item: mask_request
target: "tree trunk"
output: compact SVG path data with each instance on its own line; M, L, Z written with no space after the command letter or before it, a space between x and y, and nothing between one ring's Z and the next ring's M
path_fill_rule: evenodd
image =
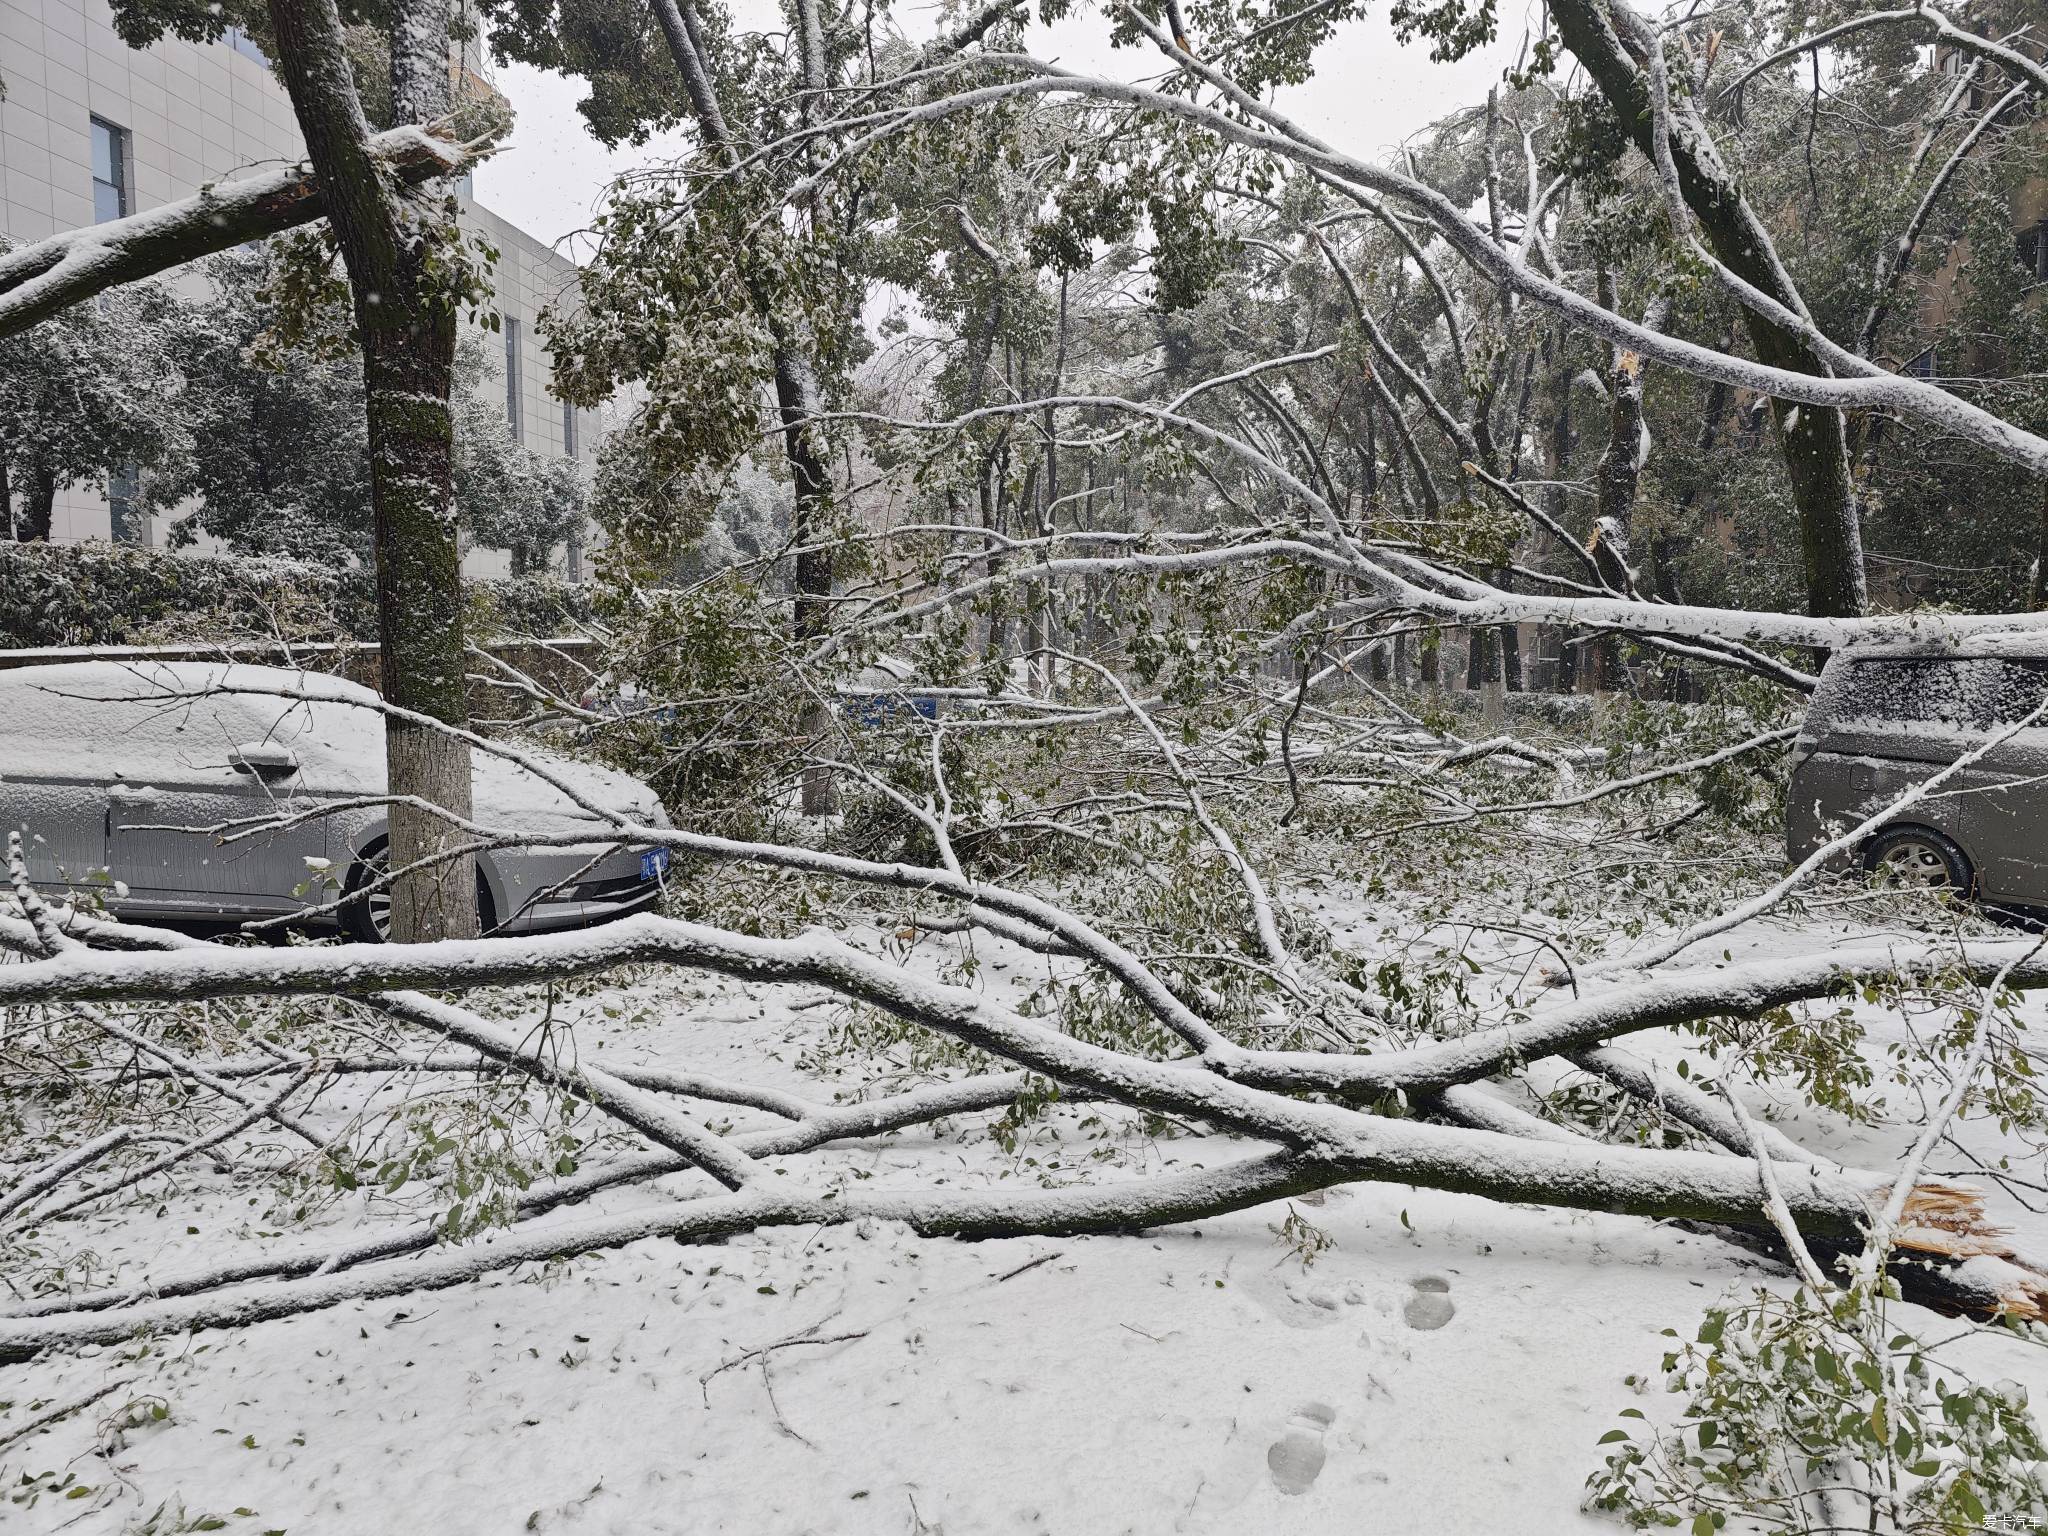
M1641 356L1629 349L1612 348L1606 378L1609 408L1609 437L1596 470L1597 513L1592 550L1603 580L1624 594L1629 588L1628 552L1631 544L1633 516L1648 446L1644 406ZM1618 637L1609 635L1591 643L1594 690L1599 693L1618 691L1626 685ZM1603 269L1598 276L1599 297L1606 308L1619 313L1617 285L1613 271Z
M1480 695L1482 719L1490 726L1497 726L1505 721L1505 669L1500 626L1489 625L1468 631L1468 686Z
M1572 414L1573 372L1570 358L1564 354L1562 333L1554 328L1543 338L1543 359L1549 376L1548 417L1542 436L1547 484L1541 494L1545 510L1562 526L1568 511L1564 482L1568 477L1577 438ZM1539 647L1552 642L1558 647L1555 665L1546 663L1544 685L1552 692L1570 694L1575 688L1577 654L1570 631L1559 628L1540 629Z
M1058 441L1054 408L1047 406L1042 415L1044 478L1040 501L1039 537L1050 540L1056 531L1057 507L1060 497ZM1052 582L1043 582L1037 589L1037 646L1039 650L1040 693L1046 700L1055 697L1057 671L1052 653L1056 640ZM1057 341L1047 395L1056 398L1063 388L1069 339L1069 275L1061 272L1059 296ZM1049 544L1041 559L1050 560L1052 552Z
M459 551L452 503L450 394L456 325L453 303L433 290L434 213L406 206L394 198L369 150L369 134L353 83L334 0L270 0L283 73L355 295L366 386L382 684L389 703L456 728L467 729L466 661ZM439 854L460 840L442 818L410 799L466 819L473 803L468 744L430 727L391 720L386 723L390 867L395 871ZM434 0L403 0L391 22L394 112L400 122L425 122L445 109L449 86L447 12ZM392 937L402 942L476 935L477 879L473 858L460 855L398 878L393 888Z
M1858 616L1867 598L1859 515L1851 482L1844 417L1839 409L1772 400L1772 410L1799 520L1809 611L1818 616ZM1704 133L1673 132L1670 145L1684 199L1716 257L1740 277L1794 313L1804 313L1803 301L1777 256L1772 240ZM1588 72L1641 151L1651 154L1654 114L1646 81L1618 35L1606 0L1556 0L1551 9L1563 41ZM1833 372L1800 337L1747 310L1743 317L1759 361L1771 366L1823 377Z
M1698 505L1705 480L1704 463L1712 451L1735 394L1729 385L1716 380L1708 385L1703 399L1701 428L1695 447L1703 468L1691 478L1677 499L1677 509L1688 514ZM1651 554L1655 592L1663 601L1676 604L1684 600L1677 573L1678 563L1689 549L1695 532L1689 521L1685 526L1662 533L1653 540ZM1663 665L1666 698L1673 702L1690 702L1695 699L1695 678L1690 668L1669 659ZM1735 336L1732 322L1722 350L1732 350Z
M792 484L792 542L801 551L795 558L792 636L800 653L825 635L829 627L834 563L830 550L807 548L823 538L831 512L832 482L824 454L807 423L820 408L816 378L799 328L793 327L753 272L746 278L750 299L773 337L772 363L778 412ZM653 13L678 72L704 144L731 160L735 154L732 131L719 101L707 55L706 35L694 5L673 0L652 0ZM838 809L837 783L830 769L812 766L802 772L801 807L806 815L829 815ZM807 741L820 742L832 730L832 712L828 702L818 698L805 707L798 727ZM814 50L807 45L807 67L817 67Z
M23 542L47 542L51 538L54 515L54 502L57 486L55 474L45 463L37 462L30 467L28 484L24 491L22 511L15 525L16 538Z
M815 384L791 348L779 344L775 353L775 382L786 456L793 483L793 539L799 551L794 560L793 636L800 653L825 636L829 627L833 561L829 550L810 547L823 538L831 510L832 486L829 469L807 422L817 411ZM831 769L811 765L803 771L800 806L805 815L833 815L838 809L837 783ZM820 698L807 705L801 721L802 734L811 742L821 742L833 729L830 705Z

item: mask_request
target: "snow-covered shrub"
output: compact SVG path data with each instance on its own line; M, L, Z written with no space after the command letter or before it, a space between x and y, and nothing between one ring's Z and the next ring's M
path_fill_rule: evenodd
M369 572L276 557L181 554L97 543L62 545L0 543L0 648L165 644L210 644L283 639L308 642L374 639L374 596ZM549 636L580 632L592 612L586 590L554 576L537 575L470 582L470 633L480 636Z
M227 641L244 638L330 641L361 632L368 623L367 593L333 569L280 558L173 556L136 548L95 543L66 545L0 543L0 644L10 648Z
M553 637L583 633L594 612L588 588L549 574L537 574L471 582L468 622L472 634L515 636Z
M145 480L166 459L189 456L192 444L182 405L187 383L177 342L188 305L166 284L154 281L114 288L89 304L75 304L23 331L0 338L0 536L30 541L49 539L56 497L65 489L137 467Z

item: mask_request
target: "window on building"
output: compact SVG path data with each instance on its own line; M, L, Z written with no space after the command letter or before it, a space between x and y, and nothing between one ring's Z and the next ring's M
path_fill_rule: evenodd
M147 527L138 505L139 491L139 468L134 465L126 465L109 474L106 490L109 508L111 541L118 544L145 545L149 542Z
M130 212L128 161L129 135L125 129L93 116L90 120L95 214L96 223L125 218Z
M1967 75L1972 77L1963 97L1962 104L1965 110L1972 113L1979 113L1985 110L1993 99L1991 89L1984 81L1985 70L1973 57L1955 49L1943 51L1937 49L1937 68L1941 74L1957 80Z
M2048 281L2048 219L2016 233L2016 255L2020 265L2035 282Z
M562 405L562 431L564 456L573 459L579 458L578 413L574 405L566 401Z
M248 33L239 27L229 26L223 40L236 52L250 59L259 65L268 68L270 64L268 56Z
M1906 362L1902 371L1910 376L1926 380L1931 380L1937 377L1938 368L1935 350L1930 346Z
M505 355L506 411L509 429L515 440L523 439L521 325L517 319L501 315L501 326L504 339Z

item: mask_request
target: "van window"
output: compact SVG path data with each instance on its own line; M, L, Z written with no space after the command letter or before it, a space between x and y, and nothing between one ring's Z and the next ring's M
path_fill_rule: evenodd
M1815 726L1883 729L1918 724L1951 730L1979 732L2025 719L2048 698L2048 659L1973 658L1869 660L1829 668L1814 697L1808 716Z

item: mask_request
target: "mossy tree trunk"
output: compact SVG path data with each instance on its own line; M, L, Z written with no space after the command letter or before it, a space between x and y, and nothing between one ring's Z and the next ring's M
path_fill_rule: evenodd
M55 475L46 464L38 461L31 464L23 494L22 513L15 522L15 537L21 542L48 542L52 535L54 516L54 503L57 486Z
M429 271L440 244L434 223L446 216L401 196L369 152L369 130L349 65L334 0L270 0L283 73L354 292L366 386L382 686L388 702L453 727L467 728L466 665L459 550L452 495L450 394L455 343L455 308ZM466 820L472 809L468 745L430 727L390 721L387 728L390 864L394 872L445 851L460 839L430 806ZM427 122L446 110L449 88L447 11L435 0L398 0L391 26L394 114L403 122ZM478 929L475 861L455 856L398 879L393 887L392 936L402 942L473 936Z
M1867 598L1859 513L1851 480L1845 420L1839 409L1772 400L1772 411L1799 521L1809 613L1833 617L1860 616ZM1779 259L1771 237L1742 194L1739 182L1707 141L1689 132L1673 132L1670 146L1684 200L1708 246L1727 268L1795 314L1806 313L1801 297ZM1640 151L1651 155L1654 117L1648 85L1605 0L1555 0L1550 9L1564 44L1585 68ZM1833 371L1799 335L1746 310L1743 318L1758 360L1776 368L1823 376Z

